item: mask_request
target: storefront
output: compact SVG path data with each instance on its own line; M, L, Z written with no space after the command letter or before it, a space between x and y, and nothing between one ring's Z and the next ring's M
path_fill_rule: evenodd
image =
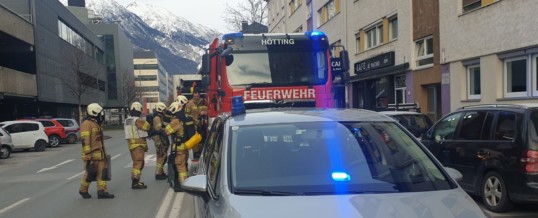
M389 52L355 63L354 68L355 75L351 77L350 81L352 85L352 107L379 111L386 110L389 104L413 102L410 98L408 87L406 83L409 79L407 78L410 72L408 63L395 65L395 52Z

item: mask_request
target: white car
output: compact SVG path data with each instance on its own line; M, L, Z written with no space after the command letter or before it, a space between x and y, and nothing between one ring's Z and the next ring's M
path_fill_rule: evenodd
M0 159L5 159L9 157L13 149L12 139L11 138L10 134L6 132L3 128L0 127Z
M44 126L40 122L27 120L17 120L15 121L8 121L0 122L0 127L7 131L11 136L12 141L14 150L25 150L34 149L37 151L44 151L48 145L49 141L47 136L44 130Z
M474 200L455 182L462 178L461 173L451 168L444 168L421 143L393 119L372 111L353 109L303 109L292 110L283 108L252 111L235 116L223 115L215 118L206 140L196 175L187 178L181 185L184 191L195 196L194 209L197 217L414 217L486 217Z

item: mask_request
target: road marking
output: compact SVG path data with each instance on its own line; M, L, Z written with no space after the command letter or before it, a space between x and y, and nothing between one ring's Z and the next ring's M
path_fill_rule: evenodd
M145 168L147 166L156 166L156 157L157 159L156 155L146 155L144 159L144 164ZM130 163L124 166L124 168L131 168L133 163L131 161Z
M46 171L54 169L64 164L66 164L70 162L74 161L74 159L70 159L70 160L65 161L59 164L52 166L53 167L44 168L36 172L36 173L40 173Z
M82 175L85 171L81 171L80 173L75 174L75 175L68 178L68 180L71 180L78 177ZM121 153L116 155L112 157L111 156L111 160L115 159L123 154Z
M173 205L171 209L169 217L179 217L181 207L184 197L185 197L185 193L183 192L179 193L177 193L176 198L174 201Z
M21 204L31 199L29 198L25 198L21 200L1 210L0 209L0 214L1 214Z
M156 216L154 217L158 218L162 218L167 217L166 214L167 213L171 203L172 203L172 196L173 198L175 191L174 193L173 189L168 189L168 192L167 192L162 204L161 205ZM167 216L170 217L172 216Z
M82 175L85 171L83 171L79 173L74 175L74 176L68 178L68 180L71 180L78 177Z

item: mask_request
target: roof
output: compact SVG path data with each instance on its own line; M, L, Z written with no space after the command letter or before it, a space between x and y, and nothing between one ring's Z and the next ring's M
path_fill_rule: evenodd
M344 121L362 121L385 122L394 122L393 119L373 111L358 109L327 109L305 108L294 108L292 109L288 108L284 109L280 108L272 108L266 109L247 110L246 114L237 115L232 117L231 119L230 125L248 125L259 124L282 123L311 122L335 121L339 122Z

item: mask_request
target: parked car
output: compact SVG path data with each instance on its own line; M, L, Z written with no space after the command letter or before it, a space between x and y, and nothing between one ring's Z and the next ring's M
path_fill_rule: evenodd
M49 143L47 135L46 135L44 126L40 122L28 120L18 120L14 121L8 121L0 122L0 126L10 134L12 140L13 146L13 150L24 150L35 149L35 151L44 151Z
M66 139L63 141L70 144L73 144L77 142L80 137L80 127L76 120L75 119L65 118L53 118L58 122L64 127L66 135Z
M494 212L502 212L509 211L516 202L538 202L538 104L535 105L480 105L461 108L445 116L430 129L422 140L423 144L431 151L444 166L456 169L462 173L463 177L459 184L468 192L481 197L486 208Z
M393 118L412 133L415 137L420 138L423 133L430 129L433 124L430 118L424 114L416 112L406 111L381 111L380 113L388 116Z
M11 135L1 127L0 128L0 159L5 159L9 157L13 149L13 145Z
M233 116L224 114L214 119L196 173L181 184L184 191L195 196L195 217L405 217L485 217L481 210L469 195L460 188L455 180L462 176L456 170L444 168L418 140L388 117L372 111L353 109L307 109L291 110L266 109Z
M42 118L35 119L35 120L42 123L45 128L45 131L49 139L49 145L52 147L58 147L61 142L62 141L67 139L67 136L64 128L59 122L54 119Z

